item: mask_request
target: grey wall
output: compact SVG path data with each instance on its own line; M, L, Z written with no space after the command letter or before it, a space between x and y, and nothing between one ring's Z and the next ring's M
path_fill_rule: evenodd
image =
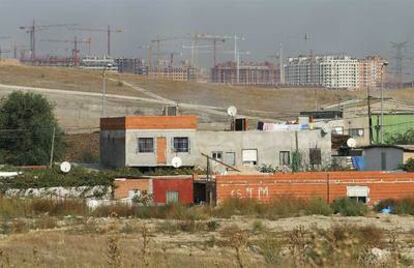
M394 170L398 169L403 162L403 150L396 148L385 148L375 147L373 148L366 148L363 153L365 161L365 170L382 170L382 162L381 155L383 151L385 154L386 167L385 170Z
M201 153L210 154L214 151L231 152L235 152L236 156L236 166L242 166L242 151L245 149L257 149L258 153L258 160L257 167L265 164L280 168L279 157L279 151L288 151L292 152L296 150L295 132L291 131L287 132L282 131L278 132L252 131L242 131L238 132L224 131L201 131L197 133L197 150ZM305 167L309 165L309 148L321 148L322 156L322 166L330 165L331 149L331 135L329 134L322 137L320 130L298 131L298 146L299 150L302 155L303 163ZM196 165L203 167L206 165L204 158L197 158Z
M127 130L125 144L125 160L124 165L129 166L133 166L150 167L157 166L157 158L156 137L166 137L167 141L167 166L171 166L171 159L175 156L179 156L182 160L184 166L197 166L202 168L206 168L206 159L200 154L203 153L210 155L213 151L228 152L234 152L236 157L236 166L242 166L242 149L257 149L258 153L258 161L257 166L265 164L279 167L279 151L288 151L293 152L296 148L296 143L295 132L291 131L272 132L258 131L254 130L250 131L207 131L185 130ZM303 162L305 169L309 164L309 148L321 148L322 156L322 166L328 166L331 162L331 134L321 136L321 130L314 130L298 131L298 148L302 155ZM174 137L189 137L190 151L187 153L175 153L172 148L172 141ZM154 137L154 153L137 153L138 137ZM114 144L109 144L106 142L101 145L107 145L112 149L105 149L110 155L102 158L118 166L122 161L113 158L121 158L122 148L117 151L113 149ZM105 137L105 132L102 133L103 137ZM113 161L109 160L112 157Z
M193 166L197 155L194 150L195 144L195 130L138 130L128 129L126 132L126 148L125 153L126 159L125 166L133 166L152 167L157 166L157 146L156 137L165 137L167 141L167 146L166 150L167 154L167 166L171 164L171 160L174 156L178 156L182 159L183 166ZM154 138L154 152L150 153L137 153L138 143L138 137L150 137ZM190 149L188 153L181 152L176 154L173 150L172 142L174 137L189 137L189 147Z
M125 166L125 130L102 130L100 133L100 154L101 162L104 166L113 167L121 167Z

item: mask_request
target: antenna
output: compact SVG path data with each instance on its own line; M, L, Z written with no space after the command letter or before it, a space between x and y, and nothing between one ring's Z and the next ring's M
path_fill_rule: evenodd
M171 163L171 164L174 168L178 168L182 166L182 162L181 158L176 156L177 157L172 158Z

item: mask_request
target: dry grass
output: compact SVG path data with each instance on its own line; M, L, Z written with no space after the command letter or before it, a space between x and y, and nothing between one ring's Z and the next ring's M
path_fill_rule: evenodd
M143 87L160 96L180 102L207 105L226 108L230 105L236 105L242 113L260 115L268 118L278 114L279 118L285 116L290 119L292 114L304 110L314 109L318 106L335 103L353 98L363 94L359 92L352 92L344 90L331 90L304 88L287 88L283 89L252 87L236 87L224 85L218 85L207 83L185 82L158 80L151 80L133 74L107 74L112 80L107 82L108 93L135 96L147 96L125 85L122 80L126 81L134 85ZM94 92L100 92L102 80L100 72L54 67L36 67L21 65L0 65L0 83L16 85Z
M101 92L102 84L102 77L101 72L97 71L82 70L66 68L50 67L35 67L24 65L0 65L0 83L5 84L35 87L39 87L56 89L73 90L89 92ZM122 85L115 81L107 81L107 93L134 96L141 96L138 92L132 89Z

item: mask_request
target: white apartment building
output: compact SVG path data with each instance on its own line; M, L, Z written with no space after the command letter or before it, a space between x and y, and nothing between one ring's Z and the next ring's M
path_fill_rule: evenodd
M354 89L359 88L359 60L348 56L324 56L320 63L320 82L321 86L328 88L333 88Z
M294 58L289 58L288 62L285 66L285 72L286 84L294 86L320 86L328 88L353 89L364 87L368 84L375 84L378 79L378 74L374 71L375 67L369 70L368 70L370 66L376 66L377 57L368 57L363 60L356 59L349 56L302 56Z
M299 86L320 86L320 63L321 57L298 57L296 58L289 58L288 63L285 67L285 80L288 85Z

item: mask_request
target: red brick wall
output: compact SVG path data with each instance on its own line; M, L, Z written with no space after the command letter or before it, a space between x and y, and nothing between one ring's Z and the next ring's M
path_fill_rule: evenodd
M153 199L154 203L162 204L166 204L166 193L169 191L178 192L179 203L184 204L189 204L193 203L193 181L192 177L184 177L182 178L153 178Z
M127 198L128 196L128 191L136 189L141 191L145 190L149 192L153 189L149 189L150 185L150 183L149 185L150 179L146 179L142 178L144 179L116 179L114 182L115 186L114 193L114 198L116 199L120 199Z
M408 196L414 196L414 173L394 173L372 172L307 172L305 173L264 175L225 175L216 177L217 191L217 201L221 202L226 199L231 197L252 198L267 202L279 196L290 195L306 199L315 196L319 196L328 200L328 177L329 179L329 202L337 198L346 196L347 186L369 186L369 203L373 204L383 199L390 198L400 198Z

